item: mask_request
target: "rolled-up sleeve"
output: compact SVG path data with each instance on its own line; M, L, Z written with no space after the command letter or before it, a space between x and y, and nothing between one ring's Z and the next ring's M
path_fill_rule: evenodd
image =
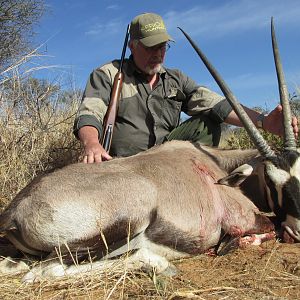
M223 122L231 111L232 109L230 105L225 97L203 86L197 85L193 80L186 76L185 81L184 89L187 96L187 101L184 107L184 112L189 115L192 116L205 112L206 114L210 115L212 119L219 123Z
M210 117L219 123L220 123L224 122L227 117L232 110L233 109L225 97L223 100L214 105L210 112Z
M99 139L102 132L102 126L104 117L107 110L108 105L110 97L112 82L111 76L101 69L95 69L91 74L88 81L84 92L82 101L79 107L74 123L73 132L78 139L78 131L84 126L91 126L95 127L98 131Z

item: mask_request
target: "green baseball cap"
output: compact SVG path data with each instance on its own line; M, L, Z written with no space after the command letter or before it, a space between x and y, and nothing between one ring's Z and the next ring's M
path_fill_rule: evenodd
M165 25L162 18L158 15L153 13L144 13L137 16L132 20L130 27L130 38L132 39L139 40L144 46L149 47L155 46L155 45L169 41L175 41L171 37L167 32Z

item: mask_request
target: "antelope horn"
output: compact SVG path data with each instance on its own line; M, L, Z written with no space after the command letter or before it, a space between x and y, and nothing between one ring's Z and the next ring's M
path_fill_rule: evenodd
M262 156L266 157L270 157L275 156L274 152L266 142L260 133L246 113L243 108L238 101L225 82L208 60L204 54L184 30L178 27L182 32L188 40L199 56L215 80L219 86L223 93L226 98L241 121L248 134L258 150Z
M296 150L296 143L291 124L291 111L289 101L289 97L286 83L285 82L284 74L282 66L275 34L274 24L273 17L271 19L271 26L272 46L277 75L279 91L280 96L280 100L283 110L283 116L284 138L284 150Z

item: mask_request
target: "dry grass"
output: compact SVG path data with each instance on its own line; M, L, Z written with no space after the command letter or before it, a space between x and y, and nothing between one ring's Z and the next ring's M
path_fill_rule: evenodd
M22 276L0 277L0 299L134 299L166 299L170 300L193 299L256 299L274 300L285 299L300 299L300 264L299 260L300 250L299 245L280 244L276 242L269 242L260 247L253 246L243 250L239 250L222 257L214 257L203 255L174 262L179 270L178 275L171 277L159 276L155 274L150 275L140 272L130 272L125 269L119 269L117 265L109 271L101 274L96 272L70 278L63 278L56 280L49 280L32 284L22 284L20 280Z
M0 167L0 210L7 205L20 189L40 173L55 168L62 166L76 160L79 152L80 146L72 134L72 127L74 118L80 99L80 92L75 90L70 90L66 91L62 88L61 83L51 83L25 76L24 74L19 74L17 69L13 69L12 77L6 77L5 81L0 85L0 158L1 162Z

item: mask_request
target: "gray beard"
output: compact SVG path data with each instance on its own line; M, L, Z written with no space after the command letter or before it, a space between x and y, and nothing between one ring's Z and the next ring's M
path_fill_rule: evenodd
M146 74L149 75L153 75L159 73L162 67L162 64L159 64L157 67L153 68L151 68L147 67L145 71Z

